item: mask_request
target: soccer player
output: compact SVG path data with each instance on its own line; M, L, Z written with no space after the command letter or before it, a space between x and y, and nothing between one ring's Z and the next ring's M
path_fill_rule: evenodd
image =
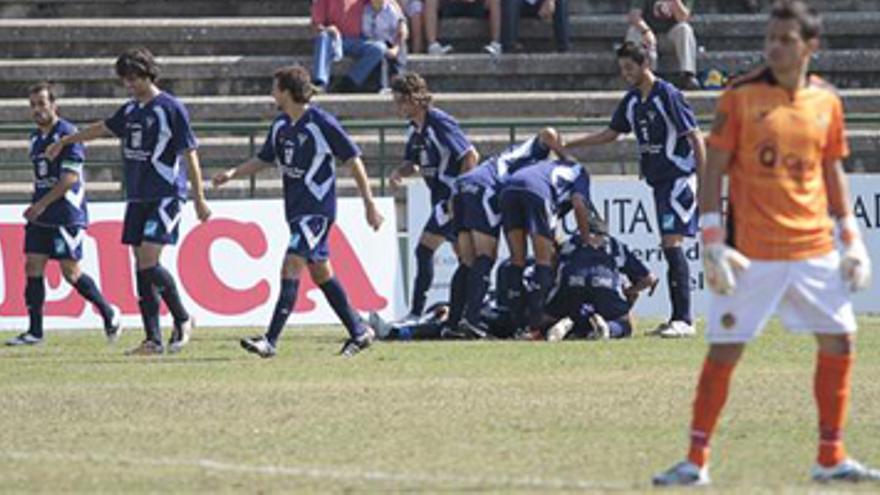
M233 179L250 176L273 165L277 166L283 178L286 218L291 234L281 271L281 288L270 324L265 335L245 338L240 343L243 348L264 358L275 356L279 338L296 300L301 274L306 268L351 336L340 351L343 356L353 356L370 345L375 335L373 330L362 322L351 306L344 290L334 275L329 259L328 237L336 216L336 159L351 169L364 203L367 223L377 231L384 220L374 203L360 151L333 115L309 102L319 89L312 85L310 73L301 66L279 68L274 74L272 95L281 113L273 122L262 148L254 158L214 176L213 185L218 187Z
M107 119L93 124L81 132L64 136L47 150L46 155L52 160L68 145L113 136L120 138L122 142L127 205L124 219L122 243L131 246L136 260L139 302L146 338L138 347L127 352L131 355L156 355L164 352L159 319L159 299L160 295L173 316L174 328L168 343L168 352L178 353L189 341L194 321L183 305L173 276L159 263L164 246L176 244L182 205L187 199L187 175L193 188L195 212L201 222L207 221L211 213L204 196L196 139L191 129L187 110L177 98L159 89L156 83L159 75L159 69L151 52L145 48L135 48L121 54L115 62L116 73L132 98ZM181 155L187 164L186 168L181 166Z
M573 210L579 233L584 242L588 241L589 227L590 179L587 171L580 163L558 160L545 160L522 169L506 178L500 200L503 226L510 251L513 300L519 300L520 304L513 304L517 315L513 320L519 325L526 323L526 331L521 337L532 340L543 340L541 326L546 297L552 285L554 272L552 266L555 250L553 233L557 220ZM534 278L535 290L529 293L523 305L524 286L523 272L526 268L527 240L531 240L535 261ZM524 322L520 316L527 303L528 309L528 321Z
M122 330L118 309L108 304L92 278L80 270L79 261L82 256L82 244L88 220L83 171L85 148L80 144L72 144L64 147L53 160L44 155L46 148L63 137L77 132L74 125L58 116L58 106L52 86L47 83L38 83L31 88L29 98L32 117L38 128L31 133L29 154L34 167L34 191L32 202L23 215L27 222L25 229L26 276L25 300L28 308L29 330L9 340L5 344L12 346L40 344L43 339L43 306L45 299L44 270L49 259L58 260L64 277L84 298L95 305L102 315L105 334L109 342L115 342Z
M478 338L485 337L485 328L480 322L480 314L490 281L490 274L495 263L501 226L501 214L499 199L504 179L522 168L548 158L551 149L561 150L558 133L553 128L544 128L535 136L500 153L483 162L473 170L460 176L455 183L454 221L460 258L465 265L470 267L464 295L452 311L451 320L464 335Z
M421 174L430 190L431 201L429 218L424 228L415 252L417 267L410 310L407 320L414 320L423 314L426 301L426 295L433 281L434 273L433 257L437 249L446 241L454 244L456 239L453 227L451 206L452 189L455 178L473 168L479 162L479 155L455 119L432 105L432 96L425 80L416 73L411 72L394 78L391 87L397 113L410 121L406 136L404 163L393 170L390 176L391 189L399 188L404 178L417 173ZM461 291L468 278L468 265L461 262L452 279L451 292Z
M569 319L566 323L553 325L547 332L547 339L551 341L562 340L573 329L588 338L615 339L630 337L634 327L631 312L632 307L642 291L652 291L659 279L632 253L626 244L608 235L607 226L597 213L591 210L588 240L585 244L580 236L574 234L559 250L556 283L551 291L545 312L557 319Z
M686 460L653 477L656 485L708 485L709 444L727 397L732 373L748 342L756 338L775 311L789 331L815 335L818 349L813 389L818 409L818 456L811 475L816 482L880 480L880 471L868 468L849 458L844 447L843 432L849 400L856 322L847 291L869 287L870 264L850 203L847 179L840 160L848 155L841 100L824 81L807 75L809 60L818 47L822 19L801 1L782 1L773 6L765 38L766 68L747 76L721 95L710 137L707 168L701 184L702 234L706 275L712 293L707 324L708 351L697 387L690 432L690 447ZM725 236L720 205L722 175L729 175L729 198ZM838 223L842 257L834 247L833 219Z
M668 265L667 278L672 309L669 321L662 324L652 333L664 337L686 337L695 335L691 312L690 272L682 244L685 237L694 237L697 229L697 201L696 196L697 174L705 162L705 146L693 112L681 92L671 84L655 76L651 70L648 54L644 48L629 41L617 50L618 63L623 77L632 87L620 102L608 128L567 142L566 149L614 142L621 134L634 133L640 154L640 173L653 190L657 220L664 256Z

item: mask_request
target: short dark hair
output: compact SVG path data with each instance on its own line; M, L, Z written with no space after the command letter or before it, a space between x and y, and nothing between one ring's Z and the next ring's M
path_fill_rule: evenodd
M391 83L391 92L400 94L411 101L424 107L428 107L432 103L433 97L424 78L415 72L409 72L394 77Z
M771 20L794 20L799 24L801 36L805 40L811 40L819 37L822 32L822 21L821 17L816 10L801 0L778 0L772 8L770 16Z
M617 58L627 58L640 65L646 62L645 61L649 59L648 50L643 46L638 43L635 43L631 41L627 41L617 49Z
M154 82L159 78L159 68L152 53L146 48L141 47L127 50L116 59L115 67L117 76L122 78L131 77L147 78Z
M273 76L280 90L289 92L295 102L302 104L308 103L318 92L318 88L312 84L310 73L306 68L300 65L294 65L280 68L276 70Z
M29 95L33 95L44 91L48 94L49 101L54 103L56 100L56 95L54 91L54 86L51 82L47 81L42 81L32 85L29 89Z

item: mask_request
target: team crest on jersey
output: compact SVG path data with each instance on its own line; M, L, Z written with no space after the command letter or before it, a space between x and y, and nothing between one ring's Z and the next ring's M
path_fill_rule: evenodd
M155 236L158 231L158 222L154 220L149 220L145 223L144 232L144 236Z
M156 121L155 117L149 116L147 116L145 120L146 128L148 129L154 126Z
M133 149L141 149L143 146L143 132L142 128L138 125L132 127L130 132L129 147Z
M283 161L285 165L290 165L293 163L293 159L296 149L296 143L294 142L285 140L283 146Z
M49 165L48 161L44 158L41 158L37 164L37 175L40 177L44 177L48 175Z
M672 213L668 213L663 215L661 221L662 225L661 227L663 231L668 231L674 229L675 225L675 217Z

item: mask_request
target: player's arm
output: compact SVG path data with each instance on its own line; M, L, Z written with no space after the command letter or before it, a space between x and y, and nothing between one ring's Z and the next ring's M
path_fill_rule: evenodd
M404 178L410 177L419 172L419 166L414 163L408 161L394 168L389 176L389 183L392 190L393 191L397 190L402 184Z
M346 166L350 167L359 191L364 203L367 222L374 230L378 230L384 221L383 216L379 212L374 201L367 174L363 162L360 157L356 155L345 162Z
M183 151L183 156L187 166L188 178L193 190L194 201L194 205L198 219L203 222L209 219L211 215L211 211L207 204L205 198L203 180L198 152L194 147Z
M50 160L55 160L66 146L77 143L81 143L91 141L100 138L113 136L113 134L107 127L103 120L92 124L83 130L74 134L65 135L58 141L49 145L45 151L45 156Z
M704 138L699 128L695 128L689 132L686 136L694 153L698 177L702 177L704 175L706 167L706 148Z
M841 264L841 268L844 278L848 283L851 290L856 291L868 288L871 283L871 263L859 230L858 225L849 201L850 197L848 180L840 159L826 160L823 164L823 172L830 213L836 219L839 229L839 236L844 248Z
M610 128L605 128L604 130L573 139L565 144L563 149L570 150L581 147L598 145L610 143L614 141L619 137L620 133Z
M573 194L571 199L572 207L578 229L580 240L586 245L590 244L590 229L589 225L590 211L586 199L580 194L577 193Z
M688 20L691 15L691 11L685 3L681 0L674 0L670 2L671 12L674 18L678 22L683 22Z
M256 157L253 157L239 165L217 173L212 179L213 186L217 188L232 180L240 178L253 176L262 170L272 166L272 164L264 161Z
M32 222L36 220L46 209L50 205L61 198L76 184L79 179L79 173L69 170L65 170L61 175L58 181L53 188L40 199L28 207L25 211L23 215L27 221Z
M463 174L471 170L476 167L479 162L480 157L478 151L473 147L469 148L460 159L460 174Z
M634 304L642 291L650 290L649 295L654 291L659 282L659 278L653 273L649 272L647 275L636 281L627 287L623 289L624 296L630 304Z

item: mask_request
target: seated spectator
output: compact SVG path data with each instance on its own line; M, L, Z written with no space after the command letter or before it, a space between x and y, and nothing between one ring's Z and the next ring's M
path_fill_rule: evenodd
M629 15L629 26L625 40L643 44L652 55L652 65L656 66L657 53L669 53L675 55L675 62L671 67L673 74L667 77L680 89L699 89L699 84L695 77L696 72L697 44L692 26L687 22L691 17L694 0L631 0L631 9Z
M398 4L393 0L370 0L363 13L362 32L365 39L370 42L378 41L384 43L387 48L380 66L379 82L380 90L384 92L389 90L389 76L400 73L404 70L406 61L406 42L408 35L408 30L406 20Z
M316 34L313 59L313 83L325 91L330 81L332 63L341 60L344 55L356 60L349 73L338 82L333 90L341 92L351 92L360 89L369 76L381 63L388 49L384 42L365 40L362 35L363 16L366 5L365 0L314 0L311 13L313 30Z
M484 51L493 56L498 56L503 52L500 42L501 20L501 0L424 0L424 12L425 34L428 45L427 50L429 54L438 55L449 53L454 48L450 45L442 45L438 40L438 17L474 17L483 18L488 15L489 19L490 43L484 47Z
M424 0L396 0L408 19L409 26L409 38L411 42L410 53L422 53L424 50Z
M568 0L502 0L502 27L501 34L503 51L520 51L521 46L518 42L519 26L519 19L524 16L538 18L545 22L553 22L556 48L557 52L567 52L570 48L568 8Z

